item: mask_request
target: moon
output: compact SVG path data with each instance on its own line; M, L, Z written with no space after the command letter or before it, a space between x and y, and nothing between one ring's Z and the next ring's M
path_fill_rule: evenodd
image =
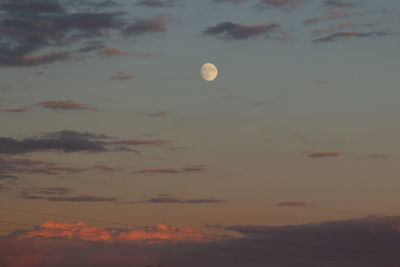
M206 63L202 65L201 70L201 76L204 80L208 81L212 81L215 80L218 75L218 70L216 66L214 64L210 63Z

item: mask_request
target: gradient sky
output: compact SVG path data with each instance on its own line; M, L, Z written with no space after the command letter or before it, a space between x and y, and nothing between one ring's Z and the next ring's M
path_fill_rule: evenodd
M0 219L15 223L0 224L5 240L15 243L13 231L52 221L116 227L112 224L84 220L89 218L140 226L163 224L179 227L190 226L205 232L225 233L231 225L272 226L297 225L330 221L346 222L371 215L386 218L398 219L400 156L399 136L400 92L399 16L400 4L398 0L303 0L198 0L90 1L0 0L0 209ZM208 61L217 64L219 77L211 83L201 79L200 66ZM16 211L17 209L71 216L75 219ZM9 266L37 266L13 262L9 260ZM171 259L177 267L184 263ZM235 233L247 234L242 228Z

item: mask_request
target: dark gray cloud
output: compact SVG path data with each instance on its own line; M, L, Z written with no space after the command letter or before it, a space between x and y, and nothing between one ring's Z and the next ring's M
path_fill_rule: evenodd
M96 139L92 138L90 133L82 133L70 131L62 131L47 134L37 137L30 137L19 140L19 139L0 137L0 154L20 154L34 152L50 151L69 152L102 152L106 150L104 143Z
M169 0L141 0L143 1L138 1L137 4L138 5L149 7L154 7L152 8L159 7L171 7L176 5L175 1Z
M143 174L177 174L191 172L201 172L206 170L206 167L204 166L193 166L191 167L186 167L179 169L172 168L162 169L145 169L137 171L136 173Z
M290 207L302 207L313 206L317 205L315 203L311 203L300 201L284 201L276 204L277 206Z
M313 158L337 158L342 156L345 154L342 152L319 152L317 153L310 153L309 152L308 157Z
M279 25L275 23L268 23L260 24L244 25L226 21L228 22L223 22L214 26L208 27L204 32L204 34L218 37L222 39L229 40L241 40L248 39L260 36L264 36L266 37L271 33L275 32L279 27Z
M12 155L36 152L61 152L65 153L76 152L133 152L140 155L140 152L129 147L132 146L161 146L170 142L163 140L120 140L116 137L112 137L104 134L99 134L88 132L81 132L69 130L63 130L61 131L49 132L34 136L22 138L0 137L0 155L5 154ZM28 169L24 168L19 171L22 173L44 173L51 174L61 172L73 172L82 171L85 169L69 168L50 163L42 162L42 166ZM188 171L195 171L198 166L188 166L182 169Z
M318 38L312 41L317 42L332 42L345 39L356 38L365 38L370 37L368 38L384 36L388 35L388 33L382 32L338 32L331 34L324 37Z
M77 60L82 58L82 53L89 53L104 46L103 42L111 33L115 36L123 34L128 35L137 35L150 32L162 32L167 30L166 26L171 20L166 16L161 16L136 20L133 24L128 23L128 13L112 0L98 1L91 1L73 0L69 1L55 0L0 0L0 66L7 67L19 67L45 65L68 60Z
M42 174L46 175L65 174L69 174L84 171L84 169L80 168L68 167L64 166L48 161L34 160L27 158L4 157L0 157L0 179L16 179L19 175L28 174Z
M227 203L228 201L218 199L210 198L181 199L179 198L167 196L161 196L157 197L151 198L144 202L149 203L172 204L203 204L222 203Z
M0 19L0 66L33 66L54 63L58 61L62 61L70 58L70 52L61 51L57 51L57 49L76 42L86 38L94 38L102 35L102 31L110 29L118 29L121 25L121 19L122 13L116 12L95 13L85 12L67 12L61 1L25 0L16 1L12 0L3 0L0 6L0 10L3 14ZM43 53L37 53L46 48L52 48L54 51Z
M130 36L142 35L143 34L158 32L163 32L167 31L167 25L172 22L172 21L171 17L164 15L159 15L159 16L143 19L138 19L136 20L132 23L127 26L125 30L125 35Z
M29 194L24 192L20 194L20 198L24 199L35 200L44 200L56 202L112 202L117 200L117 198L88 195L70 196L46 196L42 194Z
M39 0L35 1L23 0L3 0L0 4L0 9L10 12L21 13L63 13L65 11L62 5L57 1L53 1Z
M259 0L260 7L261 6L272 8L280 8L285 9L287 10L292 9L309 1L305 0Z
M332 0L327 0L323 2L327 6L337 8L355 8L359 5L353 2L346 1Z
M230 3L237 4L249 1L250 0L214 0L214 2L219 3Z

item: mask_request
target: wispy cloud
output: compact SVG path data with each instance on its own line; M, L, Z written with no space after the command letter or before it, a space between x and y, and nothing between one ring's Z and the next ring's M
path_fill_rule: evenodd
M168 30L167 25L172 22L172 20L170 16L163 15L159 15L159 16L143 19L138 19L126 27L125 32L124 30L125 35L130 36L134 36L151 33L158 32L165 32Z
M147 57L153 55L150 53L137 53L122 51L116 48L106 48L99 50L97 53L98 55L107 57L116 56L132 56Z
M253 38L260 36L264 36L266 37L271 33L275 32L279 28L279 24L274 23L254 24L246 25L231 22L227 21L221 23L214 26L208 27L204 32L204 34L212 36L216 36L222 39L229 40L241 40Z
M89 110L93 111L97 110L96 108L83 104L78 103L72 100L56 101L58 100L48 100L50 101L46 101L35 104L46 109L59 110Z
M331 34L324 37L318 38L312 41L317 42L332 42L345 39L356 38L370 38L375 37L384 36L388 35L388 33L382 32L338 32Z
M113 80L121 80L121 81L125 80L129 80L134 78L134 75L129 73L123 72L118 72L113 76L110 78Z
M164 169L145 169L137 171L136 173L145 174L177 174L191 172L201 172L206 170L206 168L202 166L194 166L192 167L186 167L179 169L172 168Z
M259 4L262 6L268 7L271 8L279 8L283 9L288 10L292 9L307 2L306 0L259 0Z
M308 157L313 158L337 158L342 156L345 154L342 152L320 152L318 153L312 153L308 154Z
M315 206L315 203L311 203L298 201L284 201L276 204L277 206L290 207L300 207Z
M111 142L111 144L122 145L141 146L149 146L147 145L154 146L161 146L170 143L170 141L164 140L121 140L117 141Z
M154 111L156 112L151 112L145 113L146 116L151 117L159 117L171 114L173 113L169 111Z
M18 108L0 109L0 112L17 113L21 113L26 112L30 109L26 106Z
M331 7L340 8L355 8L359 5L353 2L342 1L336 0L325 0L323 3L327 6Z
M328 11L328 14L320 16L313 17L306 20L305 19L305 24L311 24L318 23L322 21L336 20L341 18L353 16L359 14L359 12L350 12L346 10L342 9L336 9Z
M223 203L227 203L228 201L211 198L202 198L186 199L182 199L174 197L170 197L166 196L168 197L157 197L151 198L144 202L148 203L152 203L169 204L204 204Z
M172 7L176 5L175 1L171 0L141 0L143 1L138 1L136 5L137 5L154 8L163 7Z

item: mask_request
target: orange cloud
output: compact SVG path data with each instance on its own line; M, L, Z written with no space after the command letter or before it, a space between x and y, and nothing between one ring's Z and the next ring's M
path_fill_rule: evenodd
M181 242L195 241L202 242L211 240L211 238L199 231L191 227L185 227L179 228L162 224L149 227L136 228L134 227L129 227L125 229L115 228L110 228L99 226L90 226L82 222L70 223L49 221L44 223L35 229L26 232L18 236L17 239L20 240L35 238L50 238L59 237L73 240L96 241L120 241L124 240L137 241L145 241L145 243Z

